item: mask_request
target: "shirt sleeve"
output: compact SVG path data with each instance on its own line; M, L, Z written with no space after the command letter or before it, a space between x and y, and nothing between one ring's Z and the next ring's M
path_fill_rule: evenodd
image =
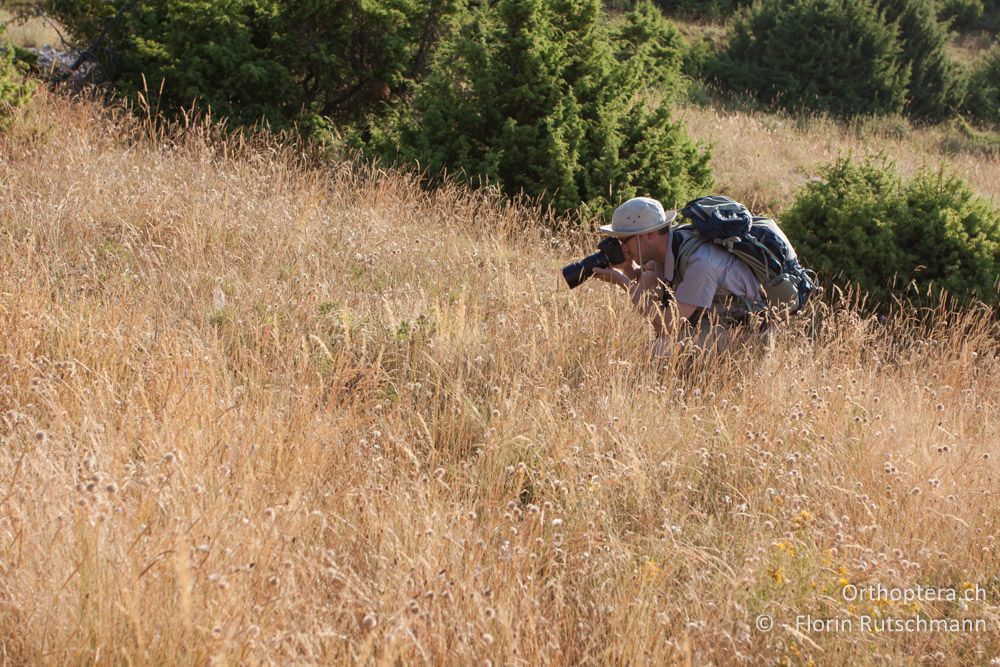
M674 291L675 300L679 303L683 303L706 309L711 307L719 284L719 277L713 267L711 262L699 257L694 257L686 269L682 281L678 283Z

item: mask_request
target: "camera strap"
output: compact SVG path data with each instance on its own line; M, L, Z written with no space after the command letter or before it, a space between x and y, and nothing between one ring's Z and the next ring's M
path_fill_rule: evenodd
M674 275L676 275L676 269L679 258L680 249L683 241L681 234L675 229L672 233L671 248L671 253L673 257L675 270Z

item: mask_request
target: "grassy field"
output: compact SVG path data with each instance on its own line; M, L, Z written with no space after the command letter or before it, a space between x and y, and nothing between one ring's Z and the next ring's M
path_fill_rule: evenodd
M263 139L227 139L199 124L159 130L117 113L39 93L28 115L0 143L0 662L4 664L894 664L983 665L1000 656L997 462L1000 457L1000 338L989 311L910 313L872 320L832 296L783 332L773 353L710 358L680 347L668 358L650 358L650 329L602 284L566 290L557 269L588 250L592 238L552 234L533 211L455 187L424 193L408 175L341 166L315 167L300 150ZM866 143L862 135L818 121L814 128L768 129L769 119L687 111L695 135L719 140L730 134L761 138L762 158L717 156L720 181L781 204L787 177L806 176L825 150ZM860 624L866 617L968 622L957 631L869 631ZM915 592L918 586L955 590L965 601L864 599L877 586ZM997 187L995 158L971 157L957 165L988 195ZM819 632L798 616L839 621L840 631ZM896 145L901 155L932 155L927 146Z

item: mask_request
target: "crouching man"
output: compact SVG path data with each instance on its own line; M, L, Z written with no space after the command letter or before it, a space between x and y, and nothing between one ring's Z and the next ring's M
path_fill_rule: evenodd
M658 200L637 196L620 205L613 214L611 224L602 226L601 233L619 240L625 261L612 267L593 269L593 275L603 281L617 285L628 293L633 305L652 322L657 335L656 354L667 354L670 341L679 335L692 338L701 348L720 351L757 337L759 343L770 343L769 331L762 313L765 309L763 287L749 267L739 259L714 243L685 243L681 233L672 226L677 216L676 211L666 211Z

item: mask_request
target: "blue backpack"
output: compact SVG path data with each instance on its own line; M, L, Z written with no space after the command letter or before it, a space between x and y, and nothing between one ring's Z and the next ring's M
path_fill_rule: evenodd
M789 240L773 219L752 215L746 207L728 197L716 195L702 197L689 202L679 213L690 222L677 226L674 230L680 237L675 263L675 279L680 280L693 253L706 242L713 242L738 258L748 266L762 285L765 297L757 306L781 312L794 313L804 306L815 286L815 273L802 267Z

